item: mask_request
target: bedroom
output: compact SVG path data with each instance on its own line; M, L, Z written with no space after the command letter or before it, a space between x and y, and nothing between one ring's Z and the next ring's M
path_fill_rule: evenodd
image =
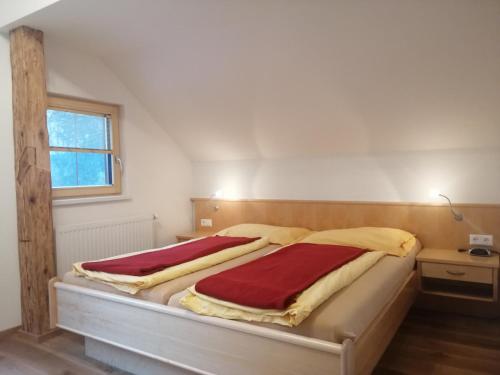
M123 362L110 364L131 371L130 365L139 358L144 370L133 368L135 373L178 372L180 368L209 373L266 373L266 369L200 352L199 361L184 358L187 348L174 353L153 351L154 341L117 333L117 337L95 335L95 324L88 327L67 326L65 305L82 284L70 289L65 281L46 286L53 276L62 280L75 262L96 260L210 235L237 224L252 223L304 228L316 232L361 227L391 227L415 234L422 248L409 268L414 278L400 281L412 291L405 303L410 311L393 311L396 317L382 341L367 340L366 348L377 348L367 368L379 372L498 373L499 348L498 255L483 258L456 251L478 246L494 251L500 231L500 2L492 0L260 1L49 0L0 2L0 96L2 203L0 236L3 298L12 302L1 308L0 327L2 334L0 372L116 371L84 356L83 335L91 358L97 350ZM350 344L294 334L292 339L274 326L257 327L242 321L207 317L167 303L172 296L161 294L159 310L120 293L131 319L145 309L166 325L205 324L199 333L213 332L218 338L256 347L290 350L287 339L299 341L296 366L328 362L332 373L356 373L356 341L375 318L353 317L362 327ZM263 248L200 271L207 278L216 269L224 270L271 250ZM56 133L67 124L91 119L98 124L94 133ZM271 335L271 342L252 341L247 331ZM36 142L24 151L20 135L28 132ZM110 289L100 290L104 303L118 303ZM251 231L242 237L266 237L268 232ZM245 361L267 363L257 352ZM104 314L104 304L84 302ZM316 319L312 316L297 326L301 330ZM240 358L239 353L224 349L229 358ZM57 358L42 365L39 356ZM29 205L18 204L27 191ZM229 329L242 337L225 337ZM98 298L91 291L80 298ZM482 361L471 362L472 353ZM160 363L169 369L155 369Z

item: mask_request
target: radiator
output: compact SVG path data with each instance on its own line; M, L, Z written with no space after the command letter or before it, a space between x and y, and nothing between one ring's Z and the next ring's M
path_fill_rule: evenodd
M57 272L58 276L62 276L66 272L70 270L73 263L80 261L85 261L98 259L126 253L154 248L154 223L157 218L156 214L146 216L134 217L109 221L57 227L56 230L56 252Z

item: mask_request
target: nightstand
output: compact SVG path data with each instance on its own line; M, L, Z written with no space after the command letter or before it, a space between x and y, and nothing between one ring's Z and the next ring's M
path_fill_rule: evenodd
M205 231L203 232L192 232L176 235L177 241L178 242L182 242L187 241L198 238L209 236L215 234L212 232Z
M424 248L417 256L420 292L425 295L432 295L465 300L471 300L487 302L496 302L498 299L498 280L499 258L497 254L491 257L483 257L471 256L466 252L459 252L455 250Z

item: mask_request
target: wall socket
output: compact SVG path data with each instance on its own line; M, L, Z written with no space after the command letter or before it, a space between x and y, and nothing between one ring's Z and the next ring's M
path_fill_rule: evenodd
M200 221L200 225L203 227L212 227L212 219L201 219Z
M469 239L470 245L481 246L485 246L492 247L493 245L493 235L470 234Z

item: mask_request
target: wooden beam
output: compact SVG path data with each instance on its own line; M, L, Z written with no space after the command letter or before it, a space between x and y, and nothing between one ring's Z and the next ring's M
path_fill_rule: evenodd
M43 42L43 32L22 26L10 31L12 79L14 138L15 146L15 160L18 230L18 244L21 284L22 330L32 335L41 336L49 331L48 281L55 276L54 240L52 214L50 160L46 117L47 99Z

